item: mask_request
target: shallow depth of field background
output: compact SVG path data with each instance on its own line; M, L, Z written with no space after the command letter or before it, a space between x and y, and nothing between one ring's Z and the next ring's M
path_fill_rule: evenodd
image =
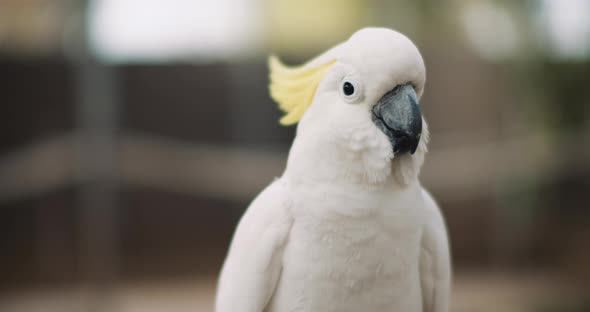
M282 172L295 129L278 126L279 111L268 96L266 56L274 52L290 64L298 64L344 39L363 26L386 26L407 34L420 48L427 66L427 87L421 105L433 136L420 179L438 200L448 222L455 274L452 311L493 311L570 312L590 311L590 0L469 1L299 0L2 0L0 10L0 311L100 311L212 311L215 281L237 221L253 196Z

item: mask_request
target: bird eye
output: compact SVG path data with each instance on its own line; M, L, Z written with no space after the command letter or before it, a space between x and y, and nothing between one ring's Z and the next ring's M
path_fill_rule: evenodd
M348 81L345 81L342 86L342 90L344 95L347 96L351 96L355 93L355 89L354 84Z
M340 87L341 91L340 91L344 101L351 104L355 103L359 103L362 99L362 87L360 83L353 79L346 78L341 81Z

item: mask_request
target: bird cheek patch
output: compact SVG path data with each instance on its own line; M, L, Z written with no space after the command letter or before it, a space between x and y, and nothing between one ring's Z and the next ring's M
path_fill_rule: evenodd
M334 60L322 65L311 68L303 66L297 67L289 67L280 62L276 56L269 57L270 79L270 85L269 87L271 96L278 104L280 109L286 113L280 120L281 124L287 126L297 123L311 104L319 84L325 76L330 68L336 62Z

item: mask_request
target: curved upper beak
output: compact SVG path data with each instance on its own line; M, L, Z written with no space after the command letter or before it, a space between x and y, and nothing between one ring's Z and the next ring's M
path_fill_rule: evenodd
M385 94L372 109L372 119L378 128L385 133L389 140L395 153L402 153L409 152L413 155L419 145L422 129L422 118L418 102L417 96L412 85L408 84L399 86Z

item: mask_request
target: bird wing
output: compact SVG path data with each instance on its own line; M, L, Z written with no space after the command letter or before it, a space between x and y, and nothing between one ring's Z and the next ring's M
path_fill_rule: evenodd
M445 223L438 206L427 191L423 190L423 194L427 215L426 222L424 226L421 244L420 265L420 274L422 294L423 308L423 312L447 312L449 308L451 283L451 271L449 247Z
M265 189L250 205L238 225L220 276L217 290L216 305L216 312L262 312L273 294L281 273L282 263L282 252L292 224L292 219L288 209L288 194L282 182L278 179Z

